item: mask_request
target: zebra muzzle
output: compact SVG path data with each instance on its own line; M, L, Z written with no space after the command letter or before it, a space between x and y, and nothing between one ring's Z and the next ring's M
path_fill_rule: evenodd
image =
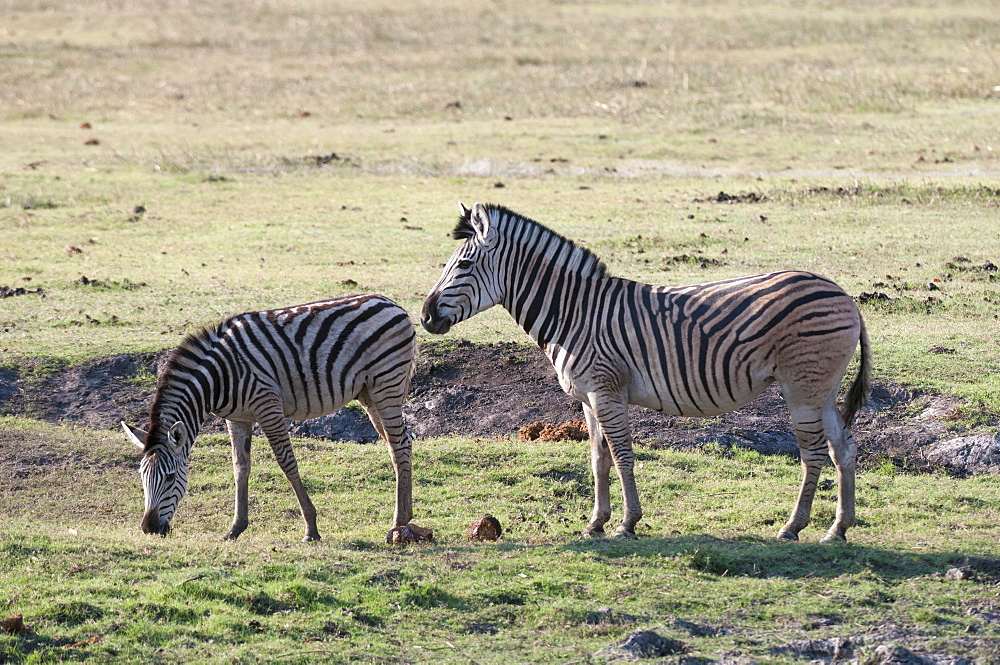
M421 309L421 324L429 333L436 334L442 334L447 333L450 329L452 324L445 318L441 317L438 308L438 293L433 293L426 298Z
M433 334L443 334L449 332L451 325L446 319L440 319L436 320L432 319L421 318L421 323L425 330Z
M147 511L144 515L140 525L141 530L147 534L157 534L165 537L170 531L170 526L169 521L160 521L157 508L154 508Z

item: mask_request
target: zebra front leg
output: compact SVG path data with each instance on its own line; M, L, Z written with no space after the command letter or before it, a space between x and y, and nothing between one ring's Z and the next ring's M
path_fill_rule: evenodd
M306 526L306 531L302 542L319 541L320 537L316 522L316 511L300 478L297 466L297 462L292 449L283 411L277 405L272 409L268 411L267 415L258 419L281 469L290 483L298 501L301 513Z
M623 399L591 393L589 398L621 482L624 503L622 523L615 530L614 538L631 539L637 538L634 530L636 525L643 516L634 476L634 454L632 449L630 428L628 420L627 404Z
M253 423L227 421L227 426L230 435L232 447L232 458L235 488L235 500L234 513L232 525L224 540L235 540L243 533L248 526L248 482L251 466L251 443Z
M612 463L611 454L608 445L596 416L593 411L588 405L584 404L583 409L589 433L591 452L591 467L594 480L594 508L589 522L582 532L584 536L594 538L605 537L604 525L610 520L611 514L609 483L609 476Z
M412 437L404 422L402 412L403 397L376 393L374 397L366 387L359 395L358 399L366 410L376 430L387 444L395 473L396 483L396 490L393 526L404 526L409 523L413 516L412 499L412 469L411 465L412 447Z
M404 427L401 434L389 437L388 446L396 477L396 490L393 526L405 526L410 522L413 516L412 499L412 472L411 465L412 439L409 430Z

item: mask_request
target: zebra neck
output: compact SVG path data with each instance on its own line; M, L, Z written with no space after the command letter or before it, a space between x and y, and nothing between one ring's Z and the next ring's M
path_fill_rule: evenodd
M600 288L600 283L610 278L603 276L589 276L553 260L538 260L533 269L514 272L507 281L508 285L502 304L527 334L542 348L552 343L560 344L564 342L575 321L587 295Z
M177 422L183 423L190 435L189 448L211 410L209 396L203 392L204 386L190 380L182 381L173 375L158 391L153 404L151 420L159 424L159 427L164 428L164 433Z

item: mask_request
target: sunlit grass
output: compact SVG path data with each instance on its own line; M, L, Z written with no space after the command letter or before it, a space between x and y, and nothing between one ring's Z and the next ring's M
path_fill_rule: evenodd
M381 292L397 300L416 318L421 303L455 244L449 237L459 201L498 201L552 227L595 251L615 274L653 283L677 285L781 269L809 269L832 278L862 301L875 352L876 376L916 387L954 393L998 411L996 321L1000 282L990 266L1000 263L1000 236L995 229L1000 203L996 188L976 180L911 182L890 179L822 182L677 179L668 192L651 180L609 182L587 176L507 180L501 190L492 178L432 178L340 172L240 173L217 179L179 174L144 175L130 169L97 179L84 173L55 180L27 173L8 180L15 191L53 205L26 209L14 204L4 210L7 244L1 251L0 284L44 290L4 300L0 338L10 357L51 356L72 361L124 352L153 351L174 346L185 333L227 315L362 291ZM450 334L482 342L498 339L529 340L499 307L460 325ZM717 202L720 190L749 202Z
M833 278L853 295L884 293L862 305L873 343L876 379L962 396L959 426L995 427L1000 405L997 322L1000 287L985 266L1000 263L996 98L999 22L993 3L727 2L540 3L222 2L170 7L143 1L63 3L15 0L4 5L0 41L0 286L43 290L0 300L0 363L34 382L72 361L173 347L185 332L229 314L361 291L382 291L415 314L451 250L456 201L497 201L554 228L597 252L618 276L677 285L783 268L807 268ZM875 633L890 619L917 645L996 661L996 626L979 618L996 579L996 488L990 479L900 475L892 464L864 470L859 481L859 522L847 547L773 543L799 481L796 463L750 454L640 450L639 484L646 511L638 543L580 541L575 534L590 506L586 445L454 440L417 442L416 522L435 528L438 544L399 551L381 544L390 517L391 473L382 447L296 441L306 480L320 510L321 544L301 545L299 517L286 481L259 444L251 486L253 526L238 543L221 544L232 500L227 441L205 436L195 451L192 486L170 539L147 539L135 528L141 503L134 451L116 434L6 419L0 420L0 612L25 614L29 636L0 635L0 660L40 662L74 659L149 662L314 662L318 659L432 662L579 662L641 627L684 641L698 658L738 653L779 664L799 658L777 649L790 641ZM448 338L527 340L504 311L492 310L462 324ZM508 535L501 544L467 544L463 528L488 509L502 520ZM971 555L987 561L979 580L946 580L942 573ZM823 491L807 541L833 518L832 492ZM714 203L719 192L761 194L757 203Z
M962 634L972 625L981 639L964 647L987 658L996 628L966 611L983 601L980 581L944 582L942 573L973 556L988 583L1000 552L995 533L997 488L987 477L958 480L941 475L906 476L890 468L861 473L859 485L859 523L850 533L852 545L819 546L814 542L834 515L834 491L821 490L803 544L772 541L796 494L799 470L795 461L741 450L700 453L638 448L638 481L646 512L637 542L581 540L578 534L591 504L586 444L575 442L474 441L462 438L416 441L415 523L434 528L435 543L404 549L383 545L391 514L392 473L383 446L301 440L295 442L304 480L317 506L322 542L298 543L301 527L292 493L265 446L258 444L251 480L251 528L235 543L222 543L232 496L228 443L222 436L201 437L193 455L190 492L181 505L171 535L164 539L139 534L137 523L142 504L134 453L122 436L8 420L0 421L0 465L20 464L14 482L1 488L0 583L8 591L0 601L4 614L21 613L33 631L24 637L0 636L0 651L8 660L59 659L64 645L93 640L70 653L102 659L192 661L255 660L262 657L392 659L405 644L409 661L430 662L560 661L618 643L630 632L648 628L683 642L697 655L710 657L720 649L739 648L748 654L788 662L772 649L793 641L876 632L887 614L906 633L910 649ZM487 511L499 518L506 534L500 543L469 543L464 537L467 524ZM13 432L30 433L39 454L18 460L7 447Z

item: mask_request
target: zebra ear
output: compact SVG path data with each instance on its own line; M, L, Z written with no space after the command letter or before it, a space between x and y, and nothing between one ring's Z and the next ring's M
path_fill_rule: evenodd
M483 204L478 202L474 204L470 217L470 222L472 226L481 240L486 240L490 232L491 224L488 212Z
M121 425L127 436L130 441L141 449L145 450L145 444L147 436L147 432L137 428L132 427L123 421L121 421Z
M463 203L459 201L458 204L460 208L460 217L464 219L468 219L470 215L470 210L465 207Z
M182 449L186 444L188 436L188 431L183 422L178 421L170 427L167 437L169 444L176 449Z

